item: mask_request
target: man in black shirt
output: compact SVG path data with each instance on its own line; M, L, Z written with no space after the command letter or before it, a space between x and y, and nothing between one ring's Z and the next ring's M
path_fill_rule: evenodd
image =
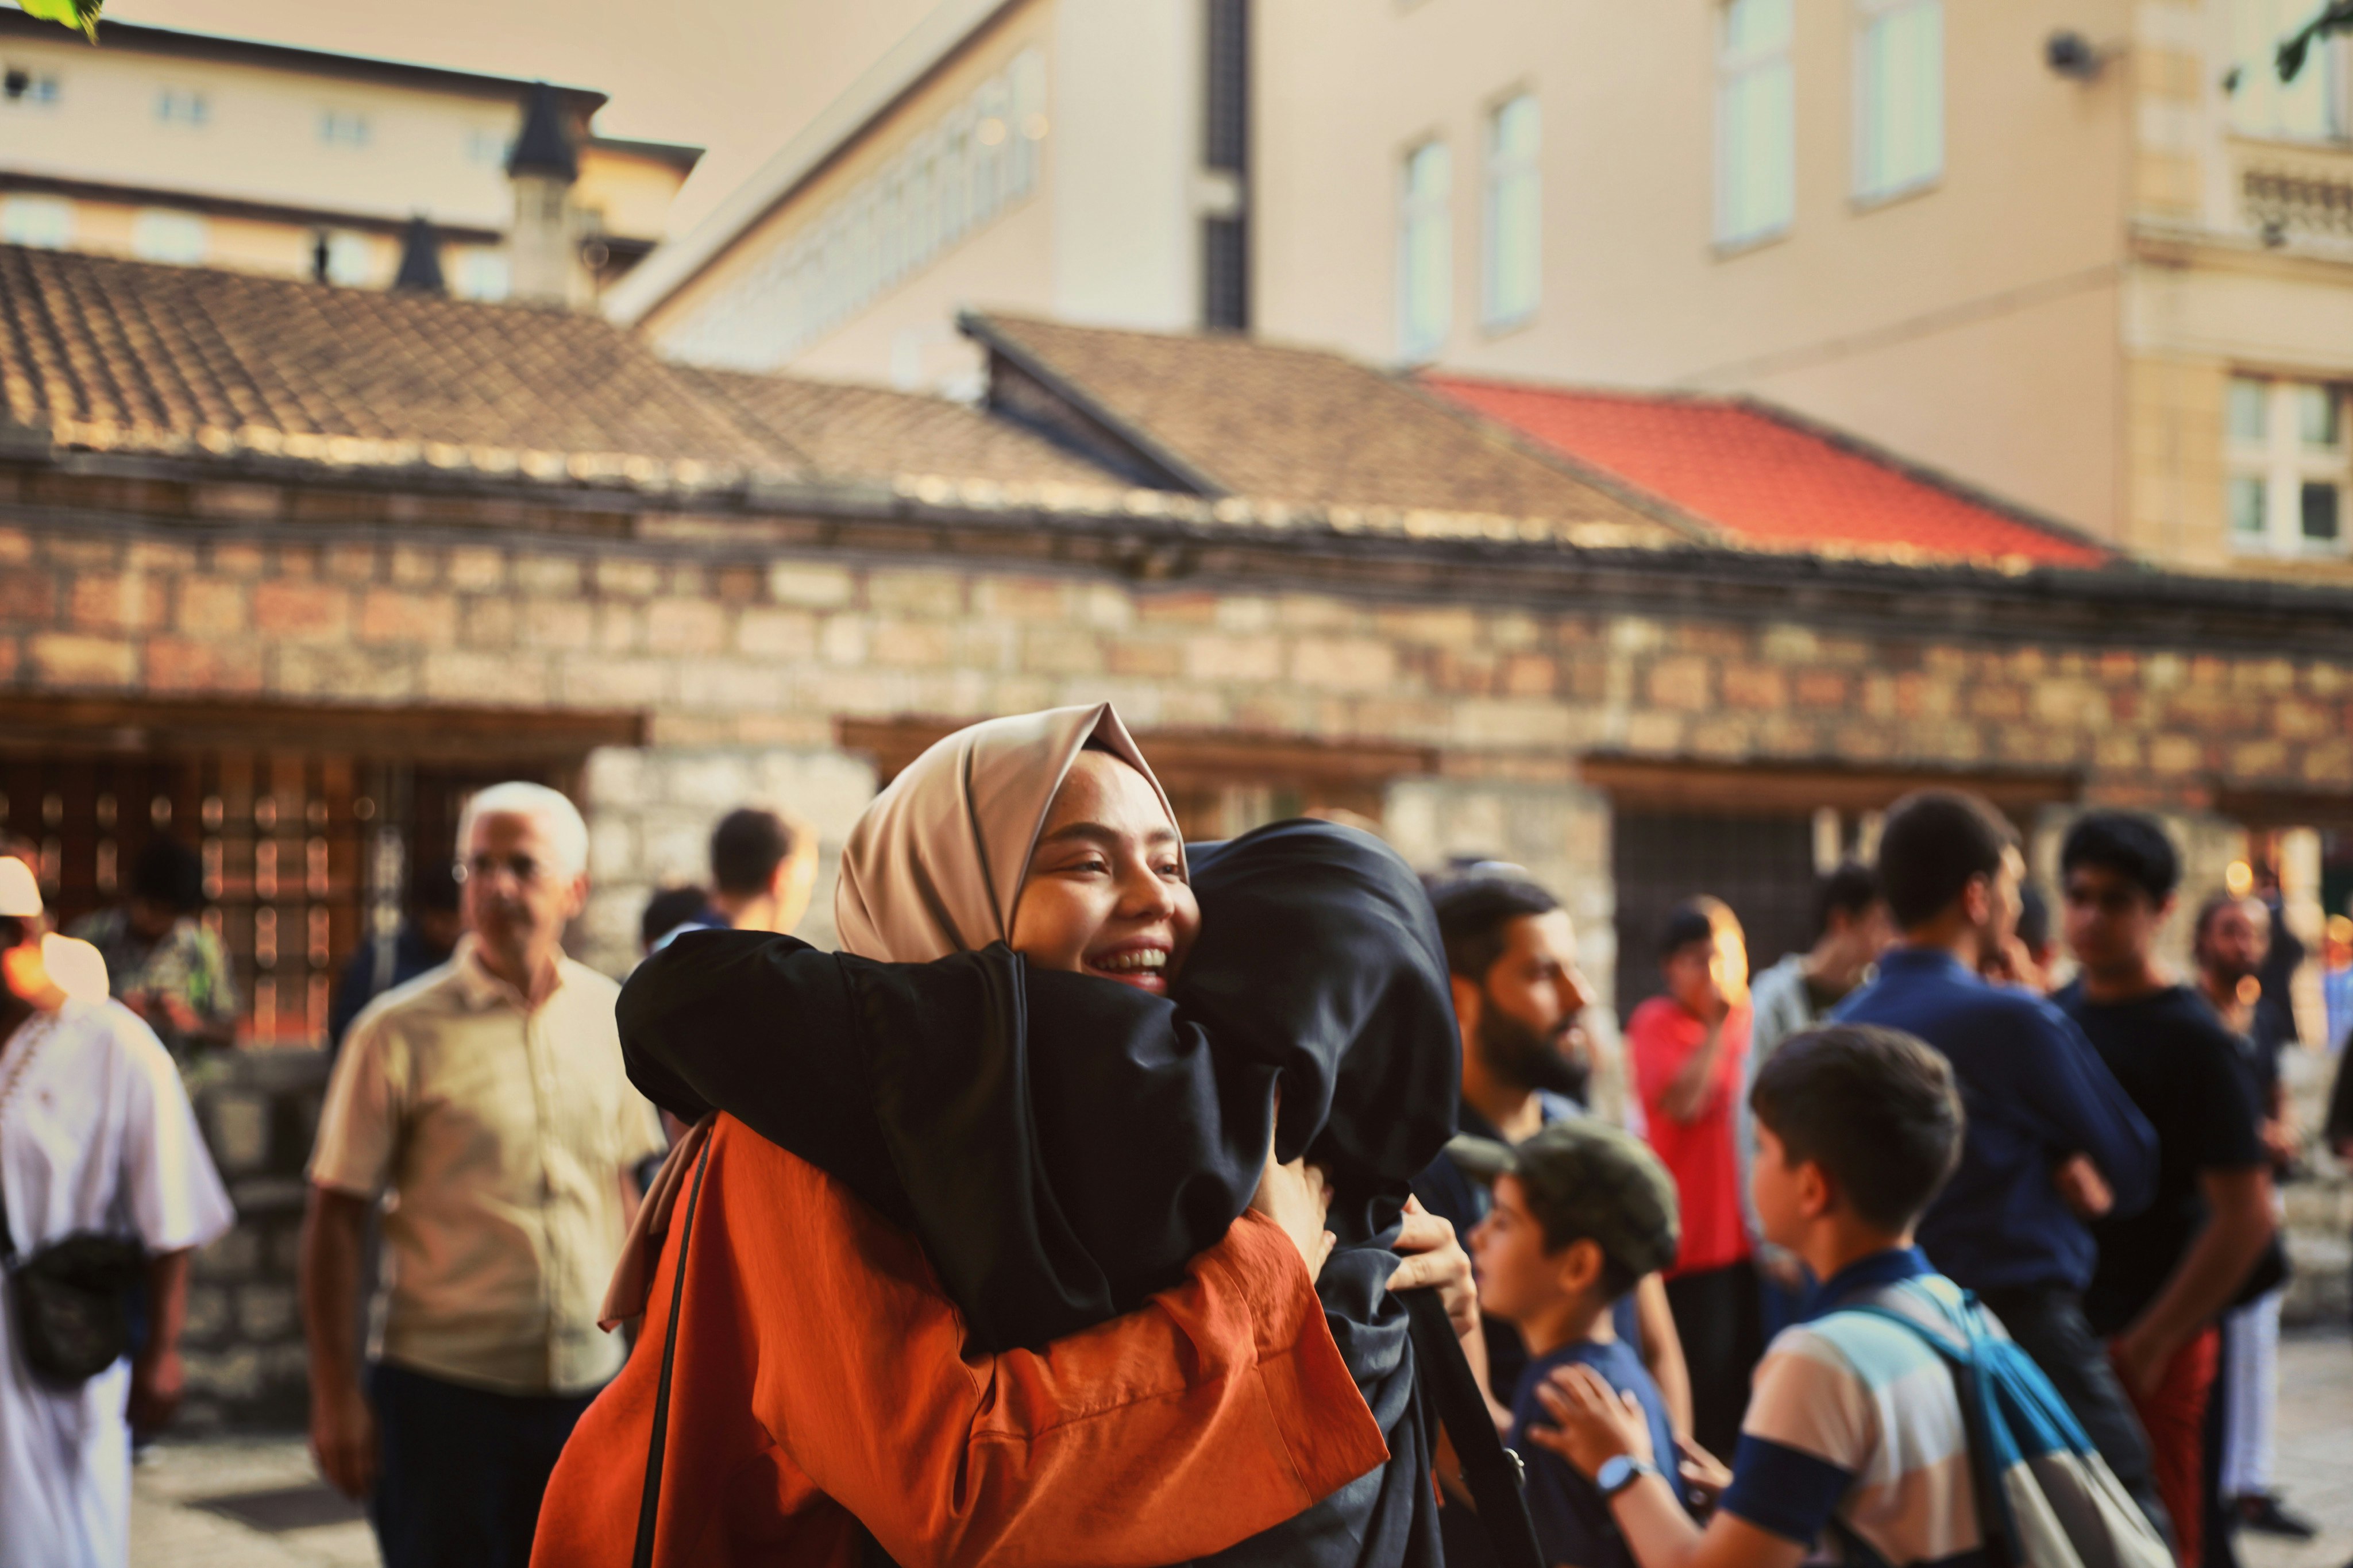
M2081 1028L2158 1135L2159 1170L2156 1200L2137 1215L2094 1223L2099 1259L2083 1304L2091 1327L2109 1341L2112 1359L2149 1436L2158 1490L2172 1518L2180 1562L2200 1563L2203 1538L2202 1424L2217 1363L2216 1322L2267 1247L2274 1228L2268 1154L2259 1135L2259 1112L2234 1041L2199 993L2165 972L2153 954L2157 938L2173 910L2179 859L2159 824L2138 814L2097 810L2078 820L2062 848L2065 931L2084 973L2055 999Z

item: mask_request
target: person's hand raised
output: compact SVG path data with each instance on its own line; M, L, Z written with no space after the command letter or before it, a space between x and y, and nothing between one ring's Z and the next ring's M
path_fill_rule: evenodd
M1320 1167L1309 1165L1303 1158L1285 1165L1276 1163L1273 1136L1271 1132L1261 1182L1248 1206L1277 1224L1294 1243L1305 1262L1311 1281L1317 1279L1337 1239L1324 1226L1331 1199L1328 1180ZM1279 1089L1275 1106L1279 1116Z

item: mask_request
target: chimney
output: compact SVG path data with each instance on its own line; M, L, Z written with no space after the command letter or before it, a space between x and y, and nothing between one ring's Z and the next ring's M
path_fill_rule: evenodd
M439 294L447 292L440 259L440 242L437 231L423 214L413 216L405 233L399 265L392 286L395 290Z
M577 151L557 95L543 80L533 84L520 132L507 164L515 199L515 216L509 238L512 297L519 300L571 307L593 302L593 281L581 258L578 217L570 202L570 192L578 176Z

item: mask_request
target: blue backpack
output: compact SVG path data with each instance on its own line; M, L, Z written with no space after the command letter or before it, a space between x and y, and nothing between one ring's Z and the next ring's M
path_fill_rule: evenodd
M1902 1312L1872 1304L1838 1309L1829 1316L1862 1315L1900 1326L1934 1349L1951 1368L1967 1429L1978 1518L1989 1561L1997 1568L2174 1568L2174 1553L2118 1480L2042 1370L2007 1336L1989 1332L1975 1296L1959 1292L1957 1307L1940 1290L1915 1293L1935 1303L1951 1331L1949 1336ZM1833 1528L1849 1564L1885 1568L1884 1559L1841 1522Z

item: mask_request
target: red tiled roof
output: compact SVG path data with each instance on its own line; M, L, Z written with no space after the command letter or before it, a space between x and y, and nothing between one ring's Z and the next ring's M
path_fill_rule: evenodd
M1619 479L1743 541L1781 550L1844 546L1977 560L2021 559L2039 564L2099 567L2116 560L2113 550L1976 496L1963 489L1746 401L1570 390L1430 374L1421 381L1433 391L1560 454Z

